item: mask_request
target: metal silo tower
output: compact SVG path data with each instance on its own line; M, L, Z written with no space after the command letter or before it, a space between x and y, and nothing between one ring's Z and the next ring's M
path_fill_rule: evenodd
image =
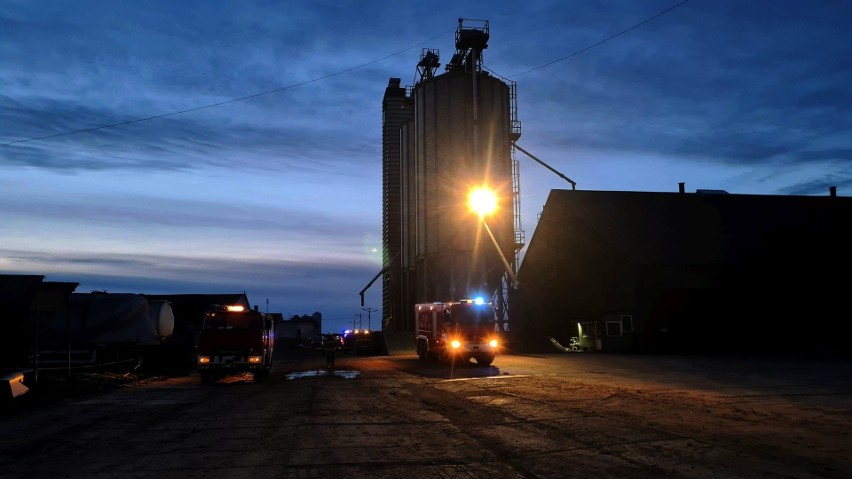
M512 271L516 268L516 253L523 243L523 234L519 232L517 165L513 158L513 142L519 136L514 82L506 82L482 70L482 55L489 39L489 21L460 19L455 38L455 52L444 74L434 75L440 63L437 50L423 50L417 69L416 84L398 101L393 78L385 94L384 109L385 154L384 159L384 229L387 234L384 299L387 329L400 331L414 329L413 304L422 302L449 301L480 296L497 299L498 310L506 311L505 269L501 257L510 259ZM486 219L496 243L488 237L479 218L468 206L468 195L473 188L486 186L498 195L498 209ZM397 155L388 144L389 138L399 150Z

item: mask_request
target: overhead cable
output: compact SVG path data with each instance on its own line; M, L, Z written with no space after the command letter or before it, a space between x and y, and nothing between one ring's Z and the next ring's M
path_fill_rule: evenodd
M637 28L687 3L690 0L684 0L622 31L596 43L574 52L566 56L531 69L509 76L508 78L514 78L546 67L551 65L568 59L605 43L632 30Z
M104 125L89 128L67 131L55 134L18 140L3 144L4 147L20 143L53 138L61 136L94 131L152 120L210 108L280 92L326 79L356 70L385 60L432 41L456 30L452 29L435 36L429 39L378 59L356 66L301 82L254 94L190 108L182 110Z

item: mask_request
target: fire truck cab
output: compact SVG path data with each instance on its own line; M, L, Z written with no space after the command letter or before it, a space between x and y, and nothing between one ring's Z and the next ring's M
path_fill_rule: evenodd
M274 331L272 320L255 309L247 309L242 306L214 306L206 313L199 338L197 367L201 376L202 383L210 383L219 378L242 372L252 372L254 381L258 381L267 376L271 370L274 341Z
M496 315L493 305L480 299L451 302L424 303L414 305L417 325L416 350L420 360L435 359L466 362L473 358L479 365L488 366L493 362L500 346L496 324Z

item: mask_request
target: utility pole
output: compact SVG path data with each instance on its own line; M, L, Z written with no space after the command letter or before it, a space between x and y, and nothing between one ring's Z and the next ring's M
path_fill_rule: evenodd
M355 322L353 319L353 329L359 329L361 329L362 323L362 313L356 313L355 315L358 319L358 327L356 328L355 326Z
M368 315L368 329L372 330L371 325L371 312L373 311L377 311L377 309L369 307L365 308L362 308L362 310L367 311Z

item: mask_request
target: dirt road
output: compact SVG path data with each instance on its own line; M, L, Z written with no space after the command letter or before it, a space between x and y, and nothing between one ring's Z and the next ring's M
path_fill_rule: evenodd
M603 478L852 478L852 362L848 359L657 357L576 353L533 356L502 356L489 368L419 362L415 357L339 357L334 371L325 370L322 354L308 351L279 359L269 380L255 385L248 376L231 377L204 387L195 375L157 381L0 418L0 478L80 477L326 478L333 477L427 478L444 477L536 478L588 477Z

